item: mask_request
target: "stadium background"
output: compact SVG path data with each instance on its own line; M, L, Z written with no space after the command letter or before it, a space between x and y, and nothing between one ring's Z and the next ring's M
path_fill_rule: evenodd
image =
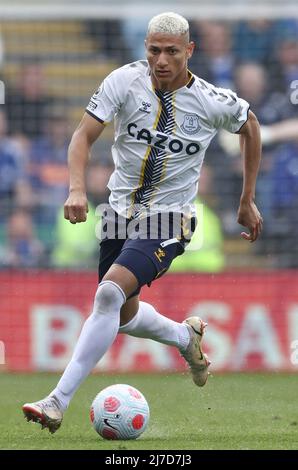
M108 198L105 186L112 169L110 150L113 126L108 127L94 149L87 176L88 193L91 206L88 223L75 226L63 222L62 208L67 192L66 152L69 140L91 95L103 78L115 68L144 56L143 40L148 19L156 13L173 9L190 19L192 36L198 47L190 63L190 70L216 85L231 88L249 101L263 128L264 154L257 190L257 201L265 218L264 231L258 243L250 244L240 239L236 216L241 186L241 158L234 146L225 136L216 140L208 151L202 176L200 202L204 204L203 244L200 250L181 257L173 270L142 294L143 299L151 302L165 314L179 321L194 313L209 321L205 347L213 362L213 371L297 371L298 313L297 271L298 260L298 141L286 132L291 126L298 137L297 93L298 67L298 12L296 2L286 1L237 2L233 1L171 2L117 2L90 2L0 2L0 78L5 86L5 104L0 104L0 307L1 371L60 371L68 361L84 319L90 312L97 279L96 271L98 244L95 235L95 226L98 222L93 209ZM176 352L157 343L123 336L119 338L98 366L100 372L169 371L184 370L185 364ZM272 126L291 119L282 131ZM279 131L277 142L272 141Z

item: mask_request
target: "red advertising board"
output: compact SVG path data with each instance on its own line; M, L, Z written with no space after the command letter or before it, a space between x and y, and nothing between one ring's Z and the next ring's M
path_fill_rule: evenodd
M203 346L212 361L212 371L254 370L298 370L298 271L278 271L278 272L234 273L211 275L189 274L169 274L154 283L150 289L146 287L142 292L142 300L152 303L159 312L179 322L188 316L199 315L209 323ZM29 271L25 272L0 272L0 303L1 307L0 324L0 361L5 369L16 371L28 371L39 370L50 371L63 370L70 357L84 320L91 311L97 280L96 273L80 272ZM177 350L153 341L130 337L126 335L118 335L116 341L97 366L100 371L168 371L183 370L185 365Z

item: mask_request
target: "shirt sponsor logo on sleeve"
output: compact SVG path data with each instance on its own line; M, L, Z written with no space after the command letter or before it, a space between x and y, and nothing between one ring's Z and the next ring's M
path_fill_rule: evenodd
M92 101L90 101L87 108L88 110L93 111L97 108L97 104Z

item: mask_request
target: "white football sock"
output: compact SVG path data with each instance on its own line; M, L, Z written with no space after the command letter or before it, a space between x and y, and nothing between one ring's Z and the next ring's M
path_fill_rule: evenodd
M119 333L124 333L138 337L147 338L166 344L175 346L181 350L185 350L189 343L190 337L188 328L185 324L176 322L158 313L153 306L145 302L139 302L139 309L136 315L126 324L119 328Z
M115 283L111 281L103 281L98 287L95 297L93 311L84 324L77 343L71 360L65 370L56 388L52 391L50 395L55 395L60 402L63 409L66 409L71 399L81 383L89 374L111 345L117 335L120 321L120 312L121 306L126 302L126 296L120 287Z

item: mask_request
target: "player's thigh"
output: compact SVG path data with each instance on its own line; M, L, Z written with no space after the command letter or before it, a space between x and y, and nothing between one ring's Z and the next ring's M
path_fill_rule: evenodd
M107 239L101 242L100 247L99 263L98 272L99 282L109 280L115 283L121 287L125 294L127 298L134 294L138 287L138 283L134 275L128 270L124 267L114 264L115 261L121 252L122 247L125 241L120 239Z
M173 241L173 243L167 243L163 247L163 241L159 239L152 240L148 239L128 239L124 244L120 254L114 262L126 268L132 273L133 273L138 282L138 290L133 294L137 294L143 286L147 284L149 286L156 279L166 272L174 258L177 256L179 250L177 241Z
M124 244L125 240L111 239L104 239L100 244L99 260L98 273L99 282L101 282L108 271L113 264L116 259L119 255Z
M103 277L102 281L111 281L117 284L122 289L125 294L127 299L137 290L139 284L137 279L133 272L128 268L124 266L117 264L117 258L116 261L109 269L107 273Z
M129 267L116 264L126 239L119 239L113 238L103 240L100 244L100 249L98 273L99 282L109 280L120 286L128 299L129 299L139 294L140 290L138 281L133 272L129 268Z

